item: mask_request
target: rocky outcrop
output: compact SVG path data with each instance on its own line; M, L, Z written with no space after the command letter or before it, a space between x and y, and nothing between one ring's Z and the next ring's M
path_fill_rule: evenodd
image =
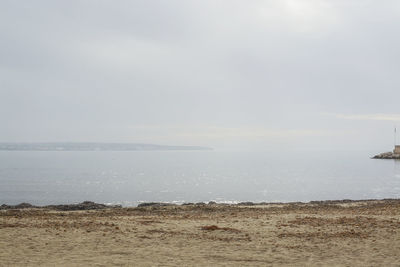
M84 201L84 202L78 204L74 204L54 205L49 205L44 207L46 208L56 210L65 211L84 210L96 210L110 208L119 208L122 206L118 205L114 206L110 206L93 202L89 201Z
M34 206L29 203L20 203L22 204L14 205L8 205L4 204L0 206L0 210L11 209L22 209L35 208L35 206Z
M170 203L154 202L146 202L138 204L138 207L159 207L172 206L176 206L176 204Z
M392 152L384 152L386 153L382 153L377 155L372 158L374 159L400 159L400 154L396 154Z
M241 202L236 205L241 206L252 206L257 205L255 203L251 202Z
M101 204L89 201L84 201L84 202L77 204L67 204L55 205L39 206L35 206L28 203L23 203L16 205L8 205L4 204L0 206L0 210L17 209L19 210L22 209L34 208L39 209L46 209L62 211L88 210L93 210L116 208L121 208L121 205L113 205L113 206Z

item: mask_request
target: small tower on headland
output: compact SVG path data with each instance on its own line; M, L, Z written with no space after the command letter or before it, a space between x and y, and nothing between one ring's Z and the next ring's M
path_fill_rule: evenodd
M387 152L379 154L373 157L375 159L393 159L400 160L400 145L397 145L396 134L397 136L397 130L395 126L394 131L394 148L393 152Z
M394 147L393 154L396 155L400 155L400 145L397 145L397 128L395 125L394 130Z

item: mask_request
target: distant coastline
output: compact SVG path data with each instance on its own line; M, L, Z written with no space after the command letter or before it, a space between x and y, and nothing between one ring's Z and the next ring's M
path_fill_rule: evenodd
M154 151L177 150L213 150L209 147L195 146L179 146L161 145L153 144L131 143L102 143L80 142L48 142L46 143L0 143L0 151Z

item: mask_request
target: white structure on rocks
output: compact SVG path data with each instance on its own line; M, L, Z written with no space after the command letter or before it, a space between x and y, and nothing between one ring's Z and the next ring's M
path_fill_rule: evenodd
M387 152L379 154L373 157L375 159L393 159L400 160L400 145L397 145L397 139L396 141L397 134L397 130L395 126L394 131L394 148L393 152Z

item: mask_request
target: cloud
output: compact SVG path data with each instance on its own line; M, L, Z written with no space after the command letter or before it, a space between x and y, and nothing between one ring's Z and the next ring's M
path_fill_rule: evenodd
M400 114L383 114L379 113L375 114L343 114L327 113L323 113L326 115L333 116L340 119L353 120L368 120L387 121L399 121L400 123Z
M400 21L400 4L395 1L352 0L182 1L50 1L2 1L0 11L0 120L1 124L0 141L84 141L141 142L173 144L235 145L240 142L285 143L308 146L313 144L352 145L360 141L360 137L348 131L368 132L367 145L382 139L383 120L392 124L400 119L398 108L400 77L398 73L398 51L400 37L394 33ZM320 115L325 111L335 111L341 114Z
M240 139L261 139L265 138L278 139L288 139L300 137L334 136L340 136L353 133L350 131L319 129L272 129L260 127L222 127L206 125L198 126L178 125L172 126L166 126L162 127L158 125L142 125L140 126L134 126L130 128L145 135L155 135L166 136L171 133L175 136L182 138L205 139L223 139L227 138Z
M280 3L283 5L285 12L288 16L292 22L291 26L301 32L308 32L320 30L329 25L333 25L339 23L339 15L336 9L334 4L330 1L316 1L294 0L285 0Z

